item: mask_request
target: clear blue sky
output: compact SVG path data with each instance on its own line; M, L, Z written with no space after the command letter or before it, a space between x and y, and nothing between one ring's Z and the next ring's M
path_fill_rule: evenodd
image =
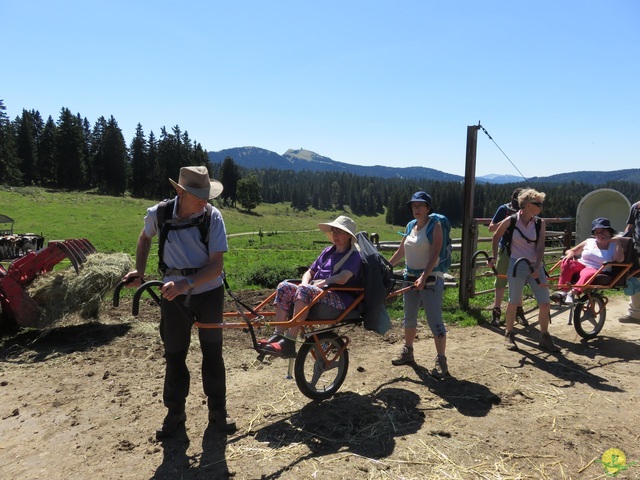
M467 126L481 123L525 177L581 170L614 170L640 167L640 2L636 0L443 1L303 0L148 1L122 0L43 1L0 0L2 32L0 95L12 120L25 108L57 119L63 106L95 123L100 116L115 117L129 145L139 122L147 134L178 125L209 151L251 145L282 153L291 148L304 148L339 161L360 165L425 166L456 174L464 175ZM481 130L478 137L477 174L519 173Z

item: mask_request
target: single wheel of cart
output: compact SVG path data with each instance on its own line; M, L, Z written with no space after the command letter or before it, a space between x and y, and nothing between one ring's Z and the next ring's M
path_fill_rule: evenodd
M314 400L322 400L332 397L338 390L346 378L349 362L349 353L347 349L348 341L333 332L325 332L317 334L311 334L301 346L295 360L294 374L296 382L301 392L306 396Z
M607 298L596 292L584 295L577 300L574 307L574 316L573 323L576 331L582 338L589 339L595 338L601 331L604 325L606 317L606 310Z

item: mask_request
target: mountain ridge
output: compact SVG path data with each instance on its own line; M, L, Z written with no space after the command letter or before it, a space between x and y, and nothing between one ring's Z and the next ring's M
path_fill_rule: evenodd
M338 171L363 176L372 176L386 178L423 178L436 181L455 182L464 181L464 177L459 175L451 174L431 168L418 166L409 167L367 166L356 165L340 162L306 149L289 149L282 155L260 147L250 146L229 148L214 152L208 152L210 163L222 163L226 157L231 157L238 166L250 169L266 169L271 168L298 171L304 170L321 172ZM575 182L596 185L614 181L625 181L633 183L640 183L640 168L607 172L593 171L569 172L557 174L545 177L534 177L527 179L527 182L539 182L566 183ZM476 177L477 182L498 184L513 183L520 183L524 181L521 177L512 175L490 174Z

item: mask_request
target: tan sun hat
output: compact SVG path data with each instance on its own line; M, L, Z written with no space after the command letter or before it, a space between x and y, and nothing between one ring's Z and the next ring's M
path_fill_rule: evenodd
M223 185L219 181L210 179L208 169L204 166L189 166L180 168L179 181L176 182L170 178L168 179L175 189L182 189L201 199L208 200L218 197L223 192Z
M352 243L357 242L356 233L356 225L354 221L350 218L346 216L341 215L332 222L328 223L319 223L318 226L320 230L324 232L330 240L332 240L331 231L332 227L340 229L351 235L352 239L353 237Z

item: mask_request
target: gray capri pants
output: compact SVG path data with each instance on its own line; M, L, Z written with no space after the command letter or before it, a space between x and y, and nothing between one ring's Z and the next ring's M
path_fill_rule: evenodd
M405 328L416 328L420 303L422 303L426 316L427 322L434 337L446 335L447 331L442 319L442 306L444 287L444 279L441 277L436 277L436 283L432 285L425 285L424 290L411 290L403 294L404 304L404 324Z

